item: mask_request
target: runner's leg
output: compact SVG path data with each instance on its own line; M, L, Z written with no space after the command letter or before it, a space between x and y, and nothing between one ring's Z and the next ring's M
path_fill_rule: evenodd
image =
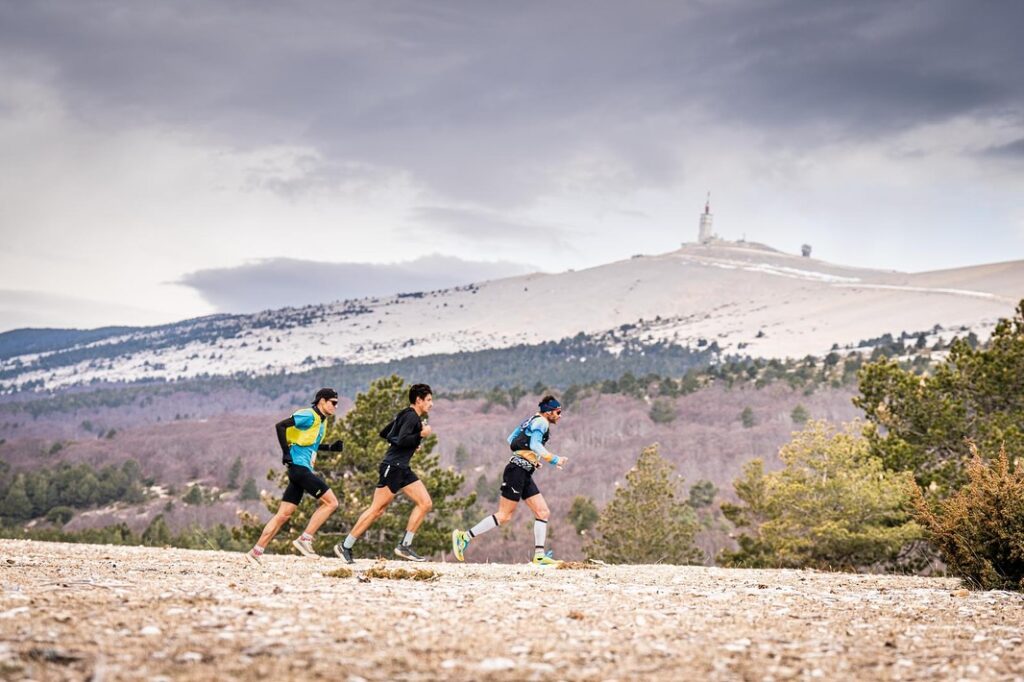
M498 510L494 515L497 525L503 525L510 521L514 514L517 508L518 502L502 497L499 500Z
M486 517L466 532L455 528L452 533L452 548L456 559L460 561L464 560L464 552L472 539L508 522L514 514L524 486L525 476L515 465L509 464L503 473L501 492L498 509L495 514Z
M313 536L316 532L333 512L338 508L339 504L335 494L329 489L318 499L319 505L317 509L311 517L305 530L304 535Z
M360 516L355 525L350 533L351 537L358 538L382 515L393 500L395 496L388 487L383 486L375 489L374 495L370 507L365 510Z
M538 493L524 500L528 507L534 512L535 518L534 532L535 534L535 557L543 557L545 553L545 549L547 529L547 523L550 515L550 511L542 495Z
M412 538L422 523L426 515L432 508L432 501L428 492L422 481L418 480L404 487L401 491L414 502L415 506L411 513L407 524L405 537L402 544L409 546L412 542Z
M297 505L287 502L281 502L277 512L266 525L256 545L262 551L290 519L297 506Z

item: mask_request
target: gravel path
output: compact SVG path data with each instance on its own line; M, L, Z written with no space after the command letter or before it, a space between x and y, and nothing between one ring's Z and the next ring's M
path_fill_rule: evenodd
M326 577L323 573L343 566L339 560L268 556L263 569L249 568L240 554L164 549L0 541L0 677L13 680L231 679L430 680L582 680L987 679L1024 680L1024 594L967 592L951 579L661 566L602 567L592 570L535 569L526 565L423 564L439 574L432 582L358 578L372 563L358 562L353 578ZM388 561L387 568L413 568L409 563Z

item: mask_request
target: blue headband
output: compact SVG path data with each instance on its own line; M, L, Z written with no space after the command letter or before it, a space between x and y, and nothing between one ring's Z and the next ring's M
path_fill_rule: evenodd
M556 399L553 398L545 402L539 403L539 408L540 412L547 412L552 411L561 407L560 402Z

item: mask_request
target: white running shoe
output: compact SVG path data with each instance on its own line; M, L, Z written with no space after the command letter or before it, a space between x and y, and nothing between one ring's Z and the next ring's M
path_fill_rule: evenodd
M249 550L245 555L247 562L251 565L259 567L262 567L263 565L262 555L257 555L253 550Z
M298 550L303 555L307 557L317 557L319 556L314 549L310 541L303 541L300 536L291 542L292 546Z

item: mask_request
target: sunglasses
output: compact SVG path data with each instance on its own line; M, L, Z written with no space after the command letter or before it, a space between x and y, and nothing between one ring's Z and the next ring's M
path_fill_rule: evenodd
M553 411L553 414L560 416L562 414L562 410L561 409L557 409Z
M327 402L329 402L333 405L337 406L338 402L339 402L338 399L332 399Z

